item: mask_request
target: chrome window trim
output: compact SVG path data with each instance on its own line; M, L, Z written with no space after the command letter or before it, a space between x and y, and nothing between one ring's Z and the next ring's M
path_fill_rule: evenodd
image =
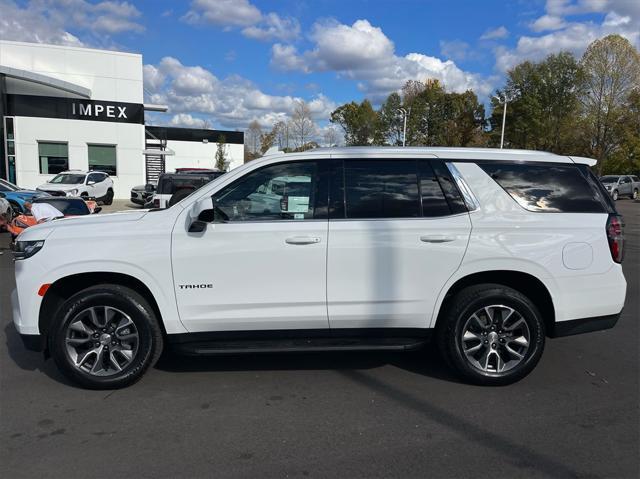
M469 211L470 212L478 210L480 208L480 204L474 195L461 174L453 162L445 162L445 164L452 176L458 188Z

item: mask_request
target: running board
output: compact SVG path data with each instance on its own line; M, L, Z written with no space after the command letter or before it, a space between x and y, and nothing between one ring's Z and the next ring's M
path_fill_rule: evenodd
M426 343L425 338L372 338L362 339L350 338L346 339L326 338L315 338L311 339L254 340L234 341L209 341L185 342L172 344L172 350L187 355L234 355L241 354L274 353L321 352L334 351L407 351L419 349Z

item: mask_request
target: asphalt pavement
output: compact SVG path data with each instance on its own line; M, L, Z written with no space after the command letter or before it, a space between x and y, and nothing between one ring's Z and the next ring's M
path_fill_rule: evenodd
M625 217L627 241L624 267L628 283L627 303L622 318L613 330L550 340L535 372L517 384L499 388L483 388L460 383L433 353L337 353L251 356L218 358L185 358L168 355L137 384L127 389L112 391L86 391L69 384L41 354L25 351L11 321L10 292L14 288L13 265L6 234L0 235L0 398L0 478L47 478L274 477L416 477L476 478L480 477L639 478L639 435L640 203L622 199L617 206Z

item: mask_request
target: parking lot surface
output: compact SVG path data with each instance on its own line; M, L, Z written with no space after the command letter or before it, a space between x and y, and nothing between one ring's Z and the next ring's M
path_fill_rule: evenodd
M0 325L0 476L5 478L36 477L309 477L482 477L639 478L639 429L640 203L621 199L617 208L625 216L627 241L624 268L628 283L627 303L622 318L613 330L550 340L538 368L520 383L500 388L475 387L458 382L433 353L342 353L267 355L218 358L185 358L168 355L138 383L126 390L86 391L69 384L41 354L25 351L12 324L9 297L14 284L13 265L6 234L0 234ZM128 202L120 202L104 211L125 207Z

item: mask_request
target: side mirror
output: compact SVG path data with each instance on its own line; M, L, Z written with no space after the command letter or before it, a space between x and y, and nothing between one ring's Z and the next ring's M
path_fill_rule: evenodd
M96 181L92 180L88 180L90 181L87 181L87 185L92 185L96 184Z
M192 207L189 213L190 223L188 230L191 233L200 233L205 231L208 223L205 219L209 216L212 216L213 208L213 201L211 197L206 197L197 201Z
M200 233L205 231L207 226L207 222L200 220L196 220L191 223L191 224L189 228L189 233Z

